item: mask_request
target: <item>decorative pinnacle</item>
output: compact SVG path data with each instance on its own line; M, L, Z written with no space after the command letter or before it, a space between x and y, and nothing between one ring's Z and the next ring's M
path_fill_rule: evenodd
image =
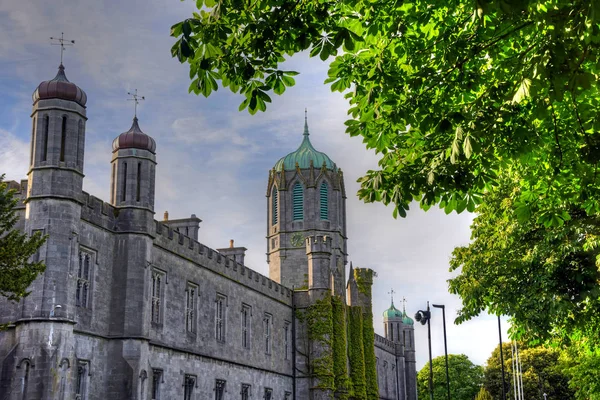
M62 67L63 59L63 54L65 50L65 46L73 46L76 42L73 40L64 39L64 34L65 33L61 32L61 36L60 38L54 37L50 37L50 40L57 41L59 42L57 43L51 43L51 45L59 45L61 48L61 53L60 64Z
M406 314L406 300L404 296L403 299L403 313Z
M140 101L145 100L145 98L144 96L140 96L139 97L138 92L136 88L133 93L129 92L127 94L133 97L126 100L130 101L134 101L134 119L137 119L137 107Z
M388 294L390 294L391 298L391 302L392 306L394 305L394 301L393 297L394 293L396 293L393 289L393 287Z
M303 135L305 136L309 136L309 133L307 121L307 110L305 107L305 118L304 131Z

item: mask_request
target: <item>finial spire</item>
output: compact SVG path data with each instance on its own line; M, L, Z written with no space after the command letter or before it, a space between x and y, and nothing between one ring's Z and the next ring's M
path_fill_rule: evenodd
M407 298L403 297L403 313L406 314L406 299Z
M388 294L390 294L391 298L391 305L394 306L394 300L393 296L395 292L396 293L393 289L393 287Z
M305 108L305 118L304 131L303 135L305 136L309 136L309 133L307 121L307 108Z
M75 42L74 40L64 39L64 34L65 33L61 32L61 36L60 38L56 37L50 37L51 40L59 42L57 43L51 43L51 45L59 45L61 48L61 52L60 65L62 68L63 60L63 54L65 50L65 46L73 46Z
M133 97L126 100L133 101L134 101L134 119L137 119L137 105L138 105L140 101L145 100L145 98L144 96L140 96L139 97L138 92L136 88L132 94L132 92L128 92L128 96L129 95Z

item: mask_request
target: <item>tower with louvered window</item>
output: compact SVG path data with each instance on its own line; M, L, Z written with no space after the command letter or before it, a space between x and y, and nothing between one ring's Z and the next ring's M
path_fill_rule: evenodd
M316 150L310 141L307 121L305 117L303 139L298 149L279 160L270 172L266 196L268 204L267 249L267 258L270 268L270 278L290 288L302 288L307 286L308 274L308 262L305 246L305 238L309 236L324 235L332 238L332 252L331 263L332 285L335 292L344 296L345 278L345 267L347 260L346 233L345 192L342 171L327 155Z

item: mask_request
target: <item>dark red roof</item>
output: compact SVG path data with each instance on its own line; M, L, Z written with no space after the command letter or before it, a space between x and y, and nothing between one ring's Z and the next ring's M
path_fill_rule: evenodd
M70 82L66 77L64 70L64 66L61 64L58 72L55 78L49 81L45 81L41 82L34 92L33 95L33 99L34 105L38 100L45 99L52 99L57 98L76 102L83 107L87 101L87 96L85 92L75 84Z
M156 149L156 144L153 138L142 132L139 126L137 117L134 117L133 123L131 127L128 131L121 134L118 137L114 139L112 147L114 153L120 149L133 148L147 150L154 154Z

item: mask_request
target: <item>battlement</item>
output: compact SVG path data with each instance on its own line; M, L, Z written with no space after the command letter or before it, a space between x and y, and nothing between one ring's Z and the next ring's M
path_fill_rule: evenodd
M354 267L354 277L357 282L359 285L370 285L370 287L373 283L373 278L377 276L376 272L373 270L369 268L360 268L356 267L355 269Z
M161 222L155 220L156 236L154 240L154 245L185 259L201 267L227 278L284 304L291 306L292 302L292 290L282 285L230 258L213 249L206 246Z
M395 343L377 334L375 334L375 346L380 348L383 350L393 354L395 353L396 347Z
M331 237L318 235L316 236L310 236L306 237L306 254L315 253L331 253L332 246L332 242Z

